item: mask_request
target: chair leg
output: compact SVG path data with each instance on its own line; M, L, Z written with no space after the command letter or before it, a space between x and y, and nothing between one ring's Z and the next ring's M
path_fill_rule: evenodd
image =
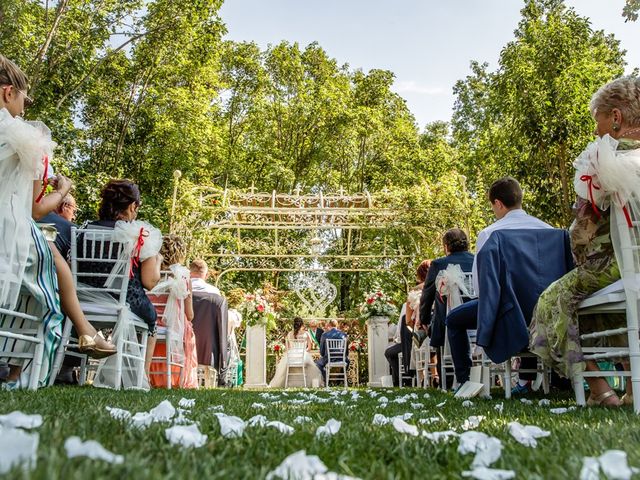
M38 337L40 340L40 342L36 344L34 351L34 355L31 367L31 370L29 378L29 390L37 390L39 386L39 381L43 359L44 352L43 329L41 325L38 332ZM53 370L50 374L53 375Z
M504 373L504 382L505 398L510 400L511 396L511 359L509 359L505 362Z
M68 317L65 317L62 335L61 342L57 350L52 368L51 374L49 379L48 386L52 386L54 384L56 377L60 370L64 359L66 348L69 342L72 327L72 323Z
M165 346L166 360L166 367L167 375L166 379L167 389L172 389L172 354L170 345L171 345L170 339L168 335L165 338L166 348Z
M86 383L87 371L87 356L83 356L81 360L80 369L80 373L79 377L78 382L80 386L84 385Z
M581 375L576 375L572 380L577 405L582 407L586 405L584 385L583 378Z

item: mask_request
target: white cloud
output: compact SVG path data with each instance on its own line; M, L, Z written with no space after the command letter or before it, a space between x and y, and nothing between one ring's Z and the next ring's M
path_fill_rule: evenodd
M446 89L441 87L436 87L428 85L421 84L412 80L407 81L399 81L395 86L395 90L399 93L413 93L425 95L442 95L448 93Z

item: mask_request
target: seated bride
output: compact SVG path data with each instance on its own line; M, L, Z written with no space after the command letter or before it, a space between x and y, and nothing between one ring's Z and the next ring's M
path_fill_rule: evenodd
M293 331L289 332L286 338L287 350L278 364L276 370L275 374L269 385L272 388L284 388L286 383L287 387L304 387L306 382L306 387L317 386L323 386L323 378L321 372L315 363L309 351L313 349L314 343L301 318L297 317L293 321ZM303 355L304 361L304 380L302 373L302 366L291 366L288 382L286 381L288 368L289 356L294 356L295 354L292 350L301 347L304 349Z

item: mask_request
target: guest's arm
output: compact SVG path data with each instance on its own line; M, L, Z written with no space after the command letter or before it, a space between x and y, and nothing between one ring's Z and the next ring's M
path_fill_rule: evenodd
M72 184L69 179L61 175L56 178L55 185L56 190L42 197L39 202L35 202L42 190L43 183L40 180L34 181L33 188L32 215L33 219L37 221L58 207L64 198L70 191Z
M436 291L435 280L440 270L437 265L432 264L429 269L423 288L420 303L420 324L426 327L431 324L431 313L435 299Z
M184 303L186 319L187 321L192 322L194 317L194 314L192 296L193 296L192 291L191 282L187 281L189 293L187 297L185 298Z
M144 288L151 291L158 283L161 277L162 255L158 254L143 261L141 265L141 278Z
M326 353L326 334L323 334L320 340L320 353L321 357L325 357Z

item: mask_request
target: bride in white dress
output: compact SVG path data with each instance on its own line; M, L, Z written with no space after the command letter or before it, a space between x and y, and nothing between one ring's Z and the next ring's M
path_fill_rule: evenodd
M316 365L309 351L313 348L314 343L301 318L297 317L293 321L293 331L289 332L286 338L288 351L292 340L302 341L306 342L306 348L304 354L305 375L307 387L311 387L315 383L320 386L323 386L323 378L320 370ZM288 357L286 352L278 363L275 374L269 385L272 388L284 388L287 373ZM305 383L301 374L299 367L294 370L287 383L287 387L304 387Z

